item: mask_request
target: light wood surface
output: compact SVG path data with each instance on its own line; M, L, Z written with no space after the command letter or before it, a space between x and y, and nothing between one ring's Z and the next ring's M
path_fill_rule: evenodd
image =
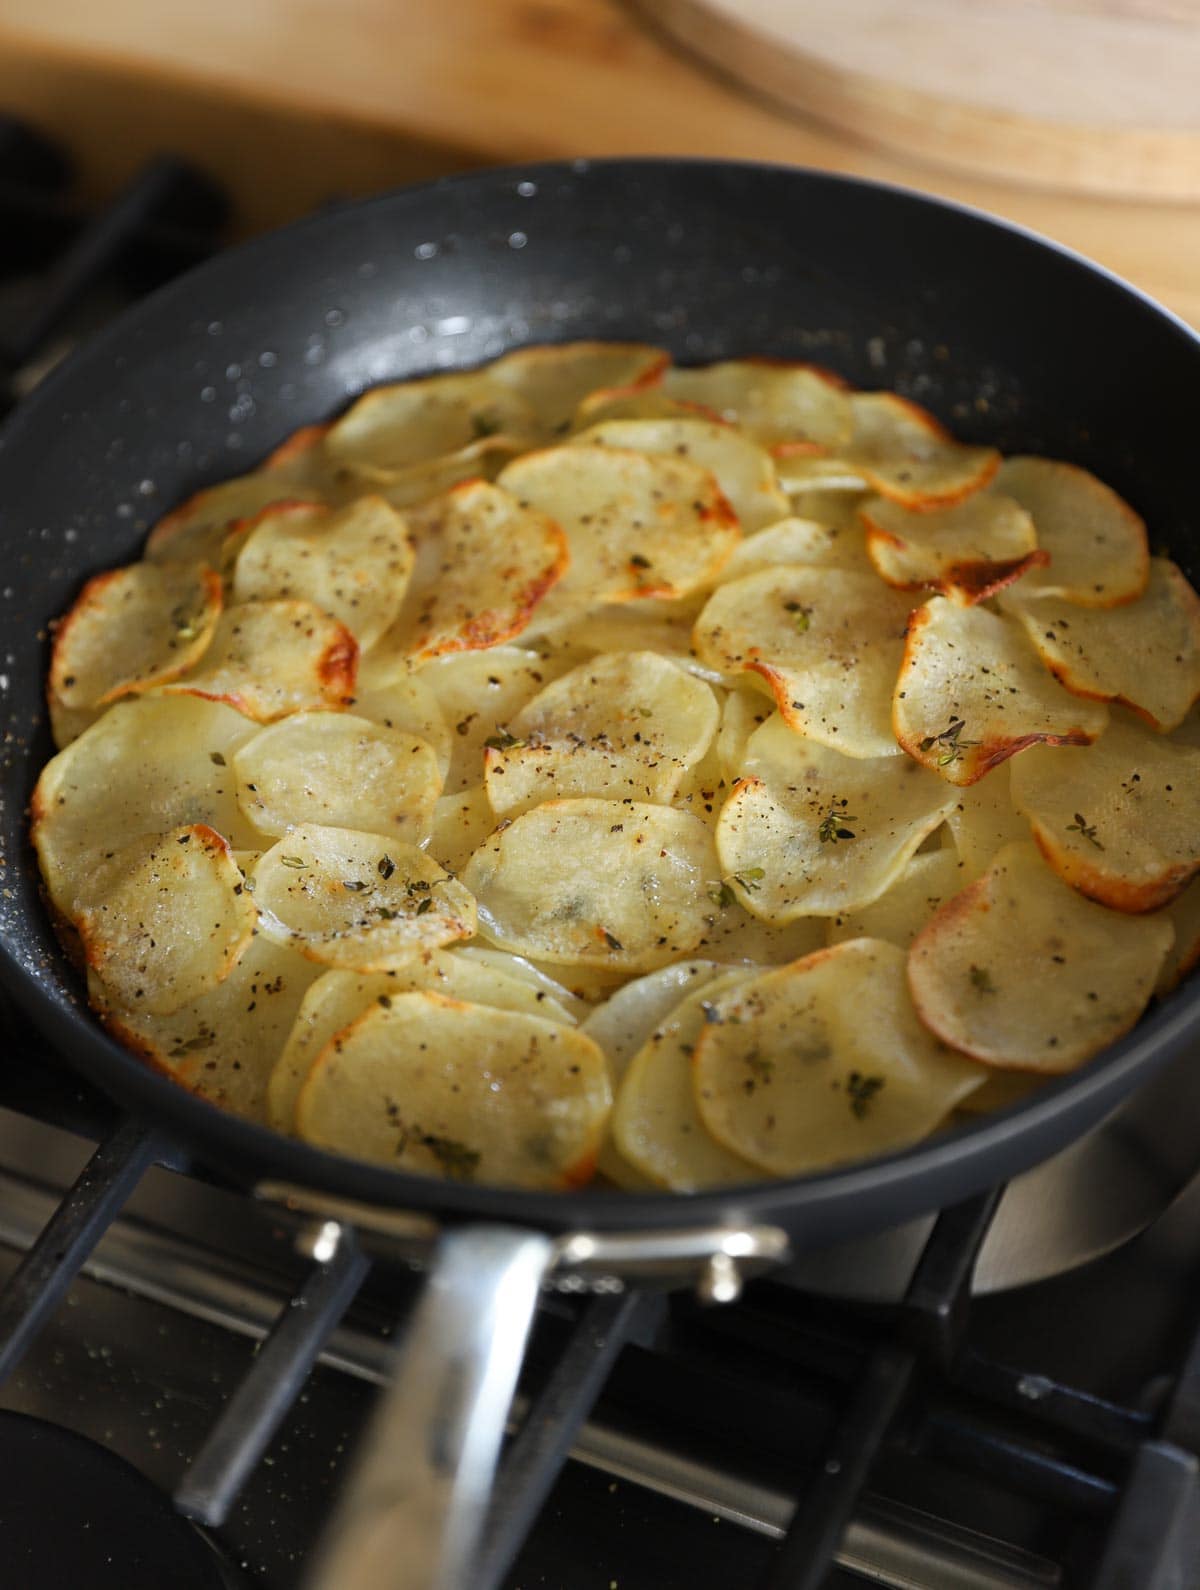
M666 153L748 158L816 165L926 189L1007 216L1099 260L1200 325L1200 207L1073 196L975 178L893 155L757 102L671 47L619 0L208 0L202 5L152 0L0 0L0 104L68 133L92 192L108 192L150 152L166 146L193 157L229 186L246 230L286 219L336 194L357 193L473 165L566 157Z

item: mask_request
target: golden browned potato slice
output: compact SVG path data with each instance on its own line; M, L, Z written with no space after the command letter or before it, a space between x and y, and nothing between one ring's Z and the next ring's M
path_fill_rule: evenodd
M405 659L413 669L443 654L491 647L515 637L525 628L539 602L561 576L568 563L567 541L557 524L543 513L529 508L504 489L473 479L411 511L406 518L416 549L416 563L402 610L377 647L382 667L391 659Z
M257 730L254 724L227 706L190 697L141 696L118 703L43 769L31 801L31 830L47 890L57 910L69 918L95 898L123 866L122 852L191 821L204 823L240 847L254 848L256 835L237 805L231 761L236 748Z
M700 1117L718 1143L774 1175L798 1175L871 1155L893 1152L924 1138L987 1077L986 1069L943 1047L917 1020L905 982L905 953L892 943L866 938L846 942L760 976L717 998L698 1036L693 1058L693 1084Z
M1022 590L1063 597L1082 605L1108 608L1139 596L1146 587L1149 560L1145 526L1139 515L1102 481L1076 465L1038 457L1021 456L1006 458L995 478L995 489L1016 500L1033 518L1039 546L1050 555L1049 566L1029 571Z
M778 486L774 466L766 450L727 424L694 416L685 418L611 420L595 425L573 438L570 444L584 447L605 446L687 460L711 472L737 515L744 532L748 535L789 515L789 500Z
M479 904L481 934L496 945L551 964L629 972L648 971L689 954L701 940L713 910L704 890L718 870L710 832L699 818L664 807L632 802L586 799L551 802L533 809L500 830L473 856L462 877Z
M715 836L722 872L748 910L766 920L782 923L804 916L830 916L859 908L877 899L896 881L924 839L942 823L955 800L946 785L903 757L852 758L794 734L775 716L751 737L745 760L747 776L737 784L721 812Z
M666 1012L632 1057L614 1103L611 1127L613 1143L620 1157L654 1185L687 1192L713 1186L750 1182L761 1178L761 1170L714 1139L699 1114L693 1082L693 1050L719 1000L747 984L757 973L747 969L725 972L692 991Z
M827 942L831 945L851 939L868 937L885 940L905 949L941 906L965 885L964 869L953 849L942 849L914 855L890 887L872 903L828 919Z
M1033 567L1048 562L1048 554L1038 549L1032 517L1013 499L998 493L980 492L947 507L916 511L884 498L871 498L860 510L866 529L867 550L877 573L892 587L909 590L930 586L961 605L971 605L1012 584Z
M471 936L475 930L475 903L468 891L421 851L390 836L311 824L294 829L261 857L253 869L255 900L263 914L262 930L294 946L305 956L327 964L362 971L386 971L431 949Z
M494 362L487 371L499 388L516 396L533 411L543 440L550 440L564 433L580 404L591 394L604 390L641 391L655 388L671 359L665 350L646 344L591 341L577 341L563 344L536 346L517 350Z
M701 660L732 675L746 669L764 677L786 722L798 733L851 756L865 758L899 754L891 723L891 694L904 652L905 625L911 603L871 575L800 566L765 569L718 588L695 623L694 645Z
M471 857L495 831L498 821L484 789L482 785L440 797L435 806L428 853L455 875L465 868Z
M728 562L720 572L719 581L723 584L763 569L799 565L839 569L867 575L872 571L861 526L855 524L825 523L816 520L789 516L746 539L736 547Z
M353 699L358 652L354 638L345 627L306 600L250 601L225 609L200 665L162 689L226 703L254 720L264 724L301 709L343 707Z
M882 496L908 507L936 507L958 502L985 486L995 474L1001 458L994 448L963 445L955 441L934 416L914 402L891 392L854 392L848 395L854 426L851 443L840 450L842 458L860 472L872 488Z
M485 742L485 787L497 817L513 816L545 801L579 796L667 803L677 793L684 773L704 756L716 733L720 713L711 687L651 651L600 655L545 687L513 717L508 727Z
M1115 715L1104 735L1093 745L1062 755L1036 747L1013 765L1012 794L1016 808L1027 817L1042 853L1059 876L1091 898L1126 913L1151 911L1171 901L1200 868L1200 749L1186 748Z
M367 494L338 509L293 504L270 508L251 522L237 552L232 593L237 602L303 597L343 624L363 648L371 646L387 629L399 610L413 566L413 550L404 521L382 497Z
M52 701L76 715L77 733L87 726L82 715L98 716L105 706L125 695L141 693L182 674L199 661L211 641L222 607L221 577L202 563L179 562L166 564L141 563L103 573L90 580L56 631L49 676L49 693Z
M279 837L294 827L312 823L369 831L420 845L429 837L441 784L435 752L422 740L348 713L301 712L263 730L235 752L233 766L238 785L238 800L247 819L262 833Z
M686 368L672 367L663 374L663 391L674 398L699 403L716 411L726 420L737 424L752 438L767 448L802 446L816 450L835 450L850 441L854 423L843 381L819 366L797 362L748 359L723 361L705 366Z
M1106 707L1071 696L1047 673L1018 625L981 607L964 608L935 597L911 615L902 668L896 681L893 718L896 739L907 753L954 785L971 785L1009 757L1033 744L1086 745L1103 733L1109 715Z
M1160 972L1155 992L1161 995L1171 992L1200 962L1200 880L1191 883L1164 909L1163 914L1171 923L1176 936Z
M410 734L426 742L434 751L443 781L448 781L455 729L446 722L433 691L422 675L409 673L405 658L382 658L370 651L360 659L353 700L350 704L355 714L392 729Z
M500 485L534 510L548 515L563 527L570 547L570 566L550 605L559 614L572 614L599 603L682 596L703 586L722 566L739 540L738 520L711 473L685 460L609 447L566 446L527 454L508 465L499 477Z
M387 1007L375 1005L325 1045L301 1090L295 1111L298 1134L321 1147L419 1174L540 1188L580 1185L590 1179L612 1100L606 1066L600 1048L573 1029L535 1017L455 1000L428 991L397 995Z
M518 646L497 646L484 650L458 653L439 658L424 667L418 678L431 692L450 731L450 762L445 792L451 794L480 786L484 777L484 759L487 742L503 737L503 731L516 714L563 670L560 664L536 651Z
M1018 840L1029 841L1030 829L1028 821L1014 808L1011 783L1011 770L1015 762L1001 764L971 786L959 789L957 800L947 819L955 853L962 867L962 884L972 882L984 872L1001 849Z
M1174 936L1171 923L1163 917L1132 918L1088 901L1054 874L1031 842L1006 846L981 878L950 900L916 938L909 953L909 982L920 1018L934 1034L963 1052L997 1067L1057 1073L1072 1071L1131 1028L1148 1001Z
M599 388L582 400L575 411L570 426L570 434L576 434L592 426L625 420L702 419L721 422L721 417L703 405L666 396L661 386L638 387Z
M121 1005L159 1015L171 1014L218 986L234 967L255 932L257 913L226 840L203 823L170 829L148 843L142 855L128 854L124 869L77 918L76 923L87 963Z
M1084 697L1125 704L1155 728L1164 731L1178 727L1200 695L1200 599L1179 568L1167 559L1153 558L1144 595L1117 607L1088 609L1071 602L1017 588L1005 594L1004 606L1019 618L1047 668L1069 690Z

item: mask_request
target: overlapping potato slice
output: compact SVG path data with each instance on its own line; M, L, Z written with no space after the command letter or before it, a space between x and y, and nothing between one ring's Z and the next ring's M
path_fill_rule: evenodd
M573 438L570 445L585 447L605 446L682 459L711 471L738 518L744 532L750 534L789 515L789 499L779 488L770 455L761 447L729 425L700 417L612 420L595 425Z
M663 1020L688 996L711 985L714 978L725 978L731 969L713 960L693 959L666 966L626 983L582 1022L581 1030L601 1047L605 1054L614 1090L619 1087L634 1056L649 1039Z
M563 344L528 347L503 356L489 367L488 373L499 388L516 396L533 411L542 438L547 441L564 433L580 404L591 394L605 390L640 391L655 387L671 359L666 351L647 344L591 341L577 341Z
M745 760L746 773L724 805L716 829L716 844L723 874L748 910L768 921L783 923L805 916L829 916L859 908L877 899L899 876L926 836L938 827L954 804L954 791L905 758L852 758L794 734L776 715L752 735Z
M237 807L231 761L235 750L257 727L230 707L190 697L142 696L119 702L43 769L31 801L31 827L43 878L55 908L68 918L93 901L122 867L122 852L169 829L195 822L207 824L235 844L253 849L256 835Z
M958 502L988 484L1001 462L995 448L960 445L930 413L912 401L890 392L853 392L848 395L854 426L851 442L841 449L841 457L861 474L877 493L907 507L931 507Z
M223 611L200 665L162 689L227 703L257 722L266 723L299 710L347 706L353 698L359 649L348 629L310 602L299 600L242 602Z
M544 801L586 795L611 800L667 802L677 793L684 773L704 755L716 734L720 712L710 687L651 651L600 655L546 686L512 718L506 730L487 741L485 787L497 817L512 816Z
M1160 971L1155 991L1159 996L1168 993L1200 963L1200 880L1191 883L1164 909L1163 915L1172 925L1175 937L1173 943Z
M747 750L751 737L772 715L773 702L758 689L732 689L726 693L721 710L721 720L714 747L720 774L730 787L744 773Z
M272 507L251 521L237 551L232 593L235 601L305 598L345 625L362 647L370 647L389 626L399 610L412 569L413 551L404 521L381 496L365 495L336 510L315 505L287 504Z
M502 738L506 724L562 670L559 664L536 651L517 646L497 646L485 650L459 653L434 660L421 671L419 679L429 688L449 729L450 765L446 780L446 793L453 794L482 784L486 742Z
M229 973L255 932L257 913L225 838L204 824L190 824L168 830L148 842L141 853L128 852L122 870L77 917L76 924L86 960L120 1004L159 1015L170 1014L215 988Z
M804 452L793 454L776 451L777 476L781 487L792 498L795 511L803 516L811 512L811 499L819 495L856 496L869 490L868 479L862 470L842 457L814 455ZM802 504L796 502L797 496L808 500Z
M696 817L664 807L632 802L586 799L549 802L524 814L496 833L474 856L461 876L479 904L480 932L497 945L548 963L629 972L651 970L690 953L702 939L712 909L704 887L718 872L709 828Z
M952 784L971 785L1003 761L1033 744L1086 745L1102 733L1109 717L1106 707L1071 696L1046 672L1018 624L981 607L962 608L938 596L912 613L901 671L896 682L893 718L896 739L908 754Z
M703 405L666 396L661 386L630 387L602 388L591 393L579 403L571 422L570 431L577 434L591 426L615 421L636 420L689 419L703 418L719 422L722 417Z
M761 966L786 964L825 946L825 920L818 917L797 918L787 923L769 922L747 911L737 897L732 879L713 879L707 887L713 915L697 947L697 954L720 959L724 963L750 963Z
M543 513L526 506L500 487L472 479L409 512L407 523L416 548L416 562L401 612L377 647L381 665L404 658L413 669L443 654L491 647L517 636L526 626L537 604L560 578L568 562L567 541L557 524Z
M476 850L480 848L496 828L498 821L485 791L481 785L439 797L435 807L427 852L453 874L460 874Z
M420 1174L539 1188L579 1185L590 1178L612 1100L603 1053L576 1030L532 1016L453 1000L429 991L394 996L389 1006L375 1005L330 1041L315 1062L296 1103L298 1134L322 1147Z
M693 643L701 660L730 674L749 669L765 678L787 723L800 734L852 756L867 758L898 754L891 721L891 694L904 651L904 632L911 602L872 576L832 568L789 567L764 569L717 588L697 620Z
M905 952L881 940L866 938L844 942L793 964L764 974L717 998L698 1035L693 1058L693 1080L699 1116L718 1142L766 1172L793 1176L908 1146L933 1132L949 1111L986 1080L986 1069L945 1048L918 1021L905 983Z
M790 515L740 543L720 573L720 583L724 584L763 569L799 565L840 569L865 575L872 572L862 529L856 524L825 523Z
M423 740L433 749L443 781L448 781L454 731L444 718L435 695L422 675L410 673L404 658L383 658L371 651L360 659L353 700L350 705L356 715Z
M1022 590L1063 597L1082 605L1108 608L1135 598L1145 590L1148 572L1148 550L1145 526L1139 515L1102 481L1074 464L1031 456L1005 458L995 478L994 489L1017 501L1033 518L1039 546L1050 555L1049 565L1029 571Z
M520 999L514 1002L510 996L501 997L481 991L481 985L475 984L476 990L469 995L464 991L457 997L470 997L480 1003L497 1003L506 1008L527 1009L553 1020L565 1020L577 1025L586 1016L590 1007L548 972L527 959L476 941L457 945L445 952L456 965L464 962L476 965L485 971L525 985ZM527 1003L532 993L533 1004Z
M220 576L200 562L158 564L142 562L93 577L56 631L48 684L51 701L73 713L98 716L103 707L125 695L141 693L180 675L199 661L210 642L223 606ZM78 720L78 733L87 724Z
M1164 917L1132 918L1089 901L1057 877L1032 843L1020 842L1002 850L984 875L947 903L917 937L909 952L909 983L922 1022L946 1043L993 1066L1054 1073L1071 1071L1126 1032L1145 1008L1173 939L1173 925Z
M961 876L962 884L972 882L984 872L1001 849L1018 840L1029 841L1030 829L1028 822L1014 807L1010 772L1016 761L1001 764L975 783L958 791L958 798L947 819L955 853L962 869Z
M697 1042L719 1000L731 994L756 976L752 969L725 972L690 992L663 1016L632 1057L614 1104L611 1126L613 1144L621 1158L657 1186L683 1191L755 1181L762 1171L712 1138L698 1111L692 1073L692 1055Z
M892 587L909 590L930 586L961 605L972 605L1016 581L1031 568L1048 563L1048 554L1039 550L1032 518L1015 500L998 493L981 492L946 507L915 511L882 497L870 499L860 510L866 529L867 552L878 574Z
M277 836L308 823L363 830L418 844L428 839L442 782L434 751L423 740L349 713L299 712L264 729L236 751L232 764L238 785L238 800L247 819L262 833Z
M727 682L725 675L701 662L692 645L694 623L706 599L703 592L682 598L600 605L590 612L585 611L542 631L534 643L552 666L560 671L601 652L655 651L699 677L718 684Z
M386 971L428 950L471 936L475 930L475 903L468 891L421 851L388 835L309 824L296 828L260 857L253 870L255 900L263 915L262 930L294 946L313 960L361 971Z
M221 548L229 531L235 526L258 515L273 504L289 502L321 503L327 494L314 485L306 486L298 477L299 467L268 468L201 490L159 521L146 540L145 557L153 562L203 561L216 568L219 563Z
M872 903L828 919L826 941L831 945L852 939L868 937L885 940L905 949L945 901L961 890L966 881L962 864L954 850L945 848L914 855L888 889Z
M753 439L768 448L804 447L814 450L835 450L850 441L854 422L843 382L831 373L811 364L763 359L727 360L705 366L685 368L672 367L663 375L662 390L671 397L705 405L740 427Z
M703 586L722 567L740 537L736 516L711 473L686 460L610 447L565 446L527 454L508 465L499 478L500 485L532 509L552 517L565 531L570 549L570 567L554 594L552 608L561 616L604 602L679 597Z
M1160 731L1176 729L1200 696L1200 599L1180 569L1168 559L1152 558L1144 595L1113 608L1092 608L1017 588L1005 594L1004 606L1019 618L1044 664L1069 691L1088 698L1123 703Z
M322 972L308 990L284 1039L275 1052L267 1086L266 1104L270 1125L290 1134L296 1130L295 1109L299 1093L323 1047L376 1003L386 1008L397 995L418 991L431 991L450 999L538 1016L544 1020L574 1025L574 1017L551 996L523 978L465 957L459 952L434 949L425 952L392 971L373 973L333 970ZM320 970L307 961L315 977Z
M1200 749L1186 748L1115 715L1104 735L1095 743L1066 755L1035 747L1013 765L1012 794L1016 808L1027 817L1043 855L1060 877L1090 897L1115 909L1130 912L1151 911L1171 901L1200 868Z

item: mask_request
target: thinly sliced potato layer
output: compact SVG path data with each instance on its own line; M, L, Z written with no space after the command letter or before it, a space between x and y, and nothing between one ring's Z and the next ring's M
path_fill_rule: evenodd
M483 786L478 786L440 797L435 806L427 853L435 858L450 872L458 874L465 868L471 857L495 831L498 821Z
M838 569L859 574L870 574L872 570L862 529L859 525L821 522L789 515L740 543L720 573L720 583L724 584L764 569L798 565Z
M825 921L817 917L798 918L786 923L769 922L747 911L736 896L736 887L729 878L712 881L708 892L713 905L713 917L697 947L697 953L717 959L726 964L750 963L759 966L782 965L809 954L825 946Z
M334 484L323 448L323 427L308 427L291 438L256 472L219 483L196 493L159 521L146 540L146 557L153 561L202 560L216 568L222 544L231 527L254 517L273 504L289 501L323 502L331 496Z
M914 855L886 892L869 904L831 918L827 925L827 942L831 945L851 939L868 937L885 940L905 949L941 906L965 885L964 869L953 849L942 849Z
M909 982L920 1018L942 1041L993 1066L1051 1073L1070 1072L1132 1027L1149 999L1173 939L1173 926L1165 917L1132 918L1088 901L1054 874L1032 843L1006 846L982 877L948 902L916 938L909 953Z
M634 1056L649 1039L663 1020L689 995L711 985L715 978L725 978L731 969L714 961L701 959L675 963L627 982L584 1020L580 1029L601 1047L605 1054L614 1090L620 1086Z
M896 739L907 753L954 785L971 785L1006 759L1034 744L1086 745L1103 733L1108 717L1107 708L1069 695L1045 670L1018 625L981 607L963 608L936 597L913 613L895 694L893 717Z
M1082 608L1077 603L1025 591L1020 586L1006 594L1004 606L1019 618L1044 664L1068 690L1083 697L1122 703L1161 732L1179 727L1200 695L1200 599L1177 565L1165 558L1152 558L1144 595L1113 608Z
M647 344L582 340L563 344L528 347L505 355L490 366L488 372L501 390L515 394L534 414L543 440L550 440L562 434L579 406L590 394L609 389L640 391L654 388L671 360L667 351Z
M865 938L846 942L760 976L717 998L697 1038L693 1061L693 1080L699 1116L718 1142L770 1174L798 1175L869 1155L895 1151L932 1133L950 1110L986 1080L986 1069L945 1048L919 1023L906 987L904 951L881 940Z
M646 972L692 952L703 936L713 909L704 887L718 872L710 831L698 818L664 807L631 802L588 799L557 801L539 806L500 830L477 852L463 872L463 880L479 903L481 933L499 946L553 964Z
M772 702L758 689L735 689L727 692L721 711L721 722L714 745L719 772L729 787L745 772L747 750L752 736L772 715Z
M534 642L555 671L564 671L572 665L603 652L655 651L698 677L717 684L729 683L725 675L700 661L693 647L693 627L706 598L702 593L679 599L606 604L546 630Z
M387 971L426 951L474 935L476 904L467 890L420 850L386 835L310 824L294 829L261 857L253 869L255 899L263 915L262 930L293 944L303 954L326 964L363 971Z
M718 588L695 623L694 643L701 660L730 674L749 669L764 677L786 722L798 733L851 756L867 758L898 754L891 722L891 693L904 652L904 632L911 603L872 576L825 568L767 568Z
M1086 606L1109 608L1139 596L1146 587L1149 561L1146 531L1142 518L1111 489L1087 471L1072 464L1031 456L1006 458L996 476L994 489L1017 501L1033 518L1039 546L1050 555L1048 566L1031 570L1023 583L1023 590L1062 597Z
M348 713L300 712L261 731L235 753L233 767L237 779L239 804L248 820L265 835L281 836L294 827L313 824L364 830L420 845L429 835L442 782L435 754L425 741Z
M448 795L481 786L484 776L484 759L487 742L503 738L505 730L517 713L563 670L558 663L535 651L517 646L497 646L484 650L452 654L431 662L419 675L420 681L429 688L449 729L450 763L445 789Z
M604 1055L594 1043L571 1028L531 1016L449 999L429 991L396 995L387 1008L377 1004L331 1040L315 1062L296 1103L298 1133L322 1147L420 1174L543 1188L577 1185L589 1179L612 1101Z
M237 962L255 930L257 913L226 840L204 824L189 824L162 833L135 860L131 854L122 873L76 920L87 963L121 1005L167 1016L218 986Z
M806 450L793 454L779 448L775 453L777 474L781 487L787 492L797 513L805 515L812 510L808 502L797 503L797 497L808 499L817 494L833 494L853 497L870 489L867 477L861 469L843 457L812 455Z
M308 601L297 600L243 602L224 611L200 665L181 678L162 687L166 690L224 702L263 724L304 709L342 707L353 699L359 648L349 630Z
M935 507L959 502L987 484L1000 464L1000 454L993 448L958 444L932 415L915 403L890 392L854 392L849 395L854 427L851 443L840 450L842 458L860 472L873 489L881 495L908 508Z
M1048 554L1038 549L1032 517L1013 499L998 493L980 492L947 507L915 511L885 498L870 499L860 511L866 527L867 552L878 574L892 587L911 590L930 586L961 605L972 605L1016 581L1031 568L1049 562Z
M1155 991L1159 996L1171 992L1200 962L1200 879L1191 883L1165 908L1163 915L1172 925L1175 937L1159 975Z
M289 504L269 509L252 522L237 552L232 591L237 602L294 598L308 600L344 625L363 648L371 646L385 631L398 613L413 567L413 550L404 521L382 497L367 495L339 509Z
M798 362L748 359L724 361L691 368L672 367L663 374L662 390L674 398L702 404L737 425L762 446L770 448L807 447L815 451L834 450L849 442L853 428L852 414L842 380L822 368Z
M1015 841L1028 841L1031 836L1029 823L1014 807L1010 772L1017 763L1013 760L992 769L986 777L958 791L958 798L947 819L955 854L962 867L962 884L972 882L984 872L1001 849Z
M1178 745L1116 715L1097 743L1062 755L1036 747L1012 766L1012 796L1017 809L1027 817L1042 853L1059 876L1091 898L1120 911L1151 911L1169 902L1200 868L1200 750Z
M436 697L423 675L409 673L405 659L381 659L373 651L361 659L352 707L356 715L422 740L433 749L444 782L449 780L455 729L446 722Z
M830 915L856 909L877 899L896 880L925 837L938 827L954 804L954 791L905 758L852 758L794 734L775 716L751 737L745 760L747 776L735 786L721 813L715 837L722 871L748 910L770 922L787 922L803 916Z
M704 756L716 732L720 715L711 687L652 652L608 653L576 668L547 686L513 717L506 731L493 737L486 752L486 790L498 817L512 816L548 800L579 796L667 803L677 792L684 773Z
M574 413L570 427L571 434L577 434L592 426L627 420L702 419L724 423L719 415L703 405L667 396L661 386L636 387L599 388L581 401Z

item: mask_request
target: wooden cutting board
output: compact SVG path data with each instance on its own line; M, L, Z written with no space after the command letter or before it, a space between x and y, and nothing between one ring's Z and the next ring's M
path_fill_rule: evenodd
M726 74L781 103L900 153L993 177L1099 193L1180 200L1200 199L1200 0L637 0L640 9L662 28Z

